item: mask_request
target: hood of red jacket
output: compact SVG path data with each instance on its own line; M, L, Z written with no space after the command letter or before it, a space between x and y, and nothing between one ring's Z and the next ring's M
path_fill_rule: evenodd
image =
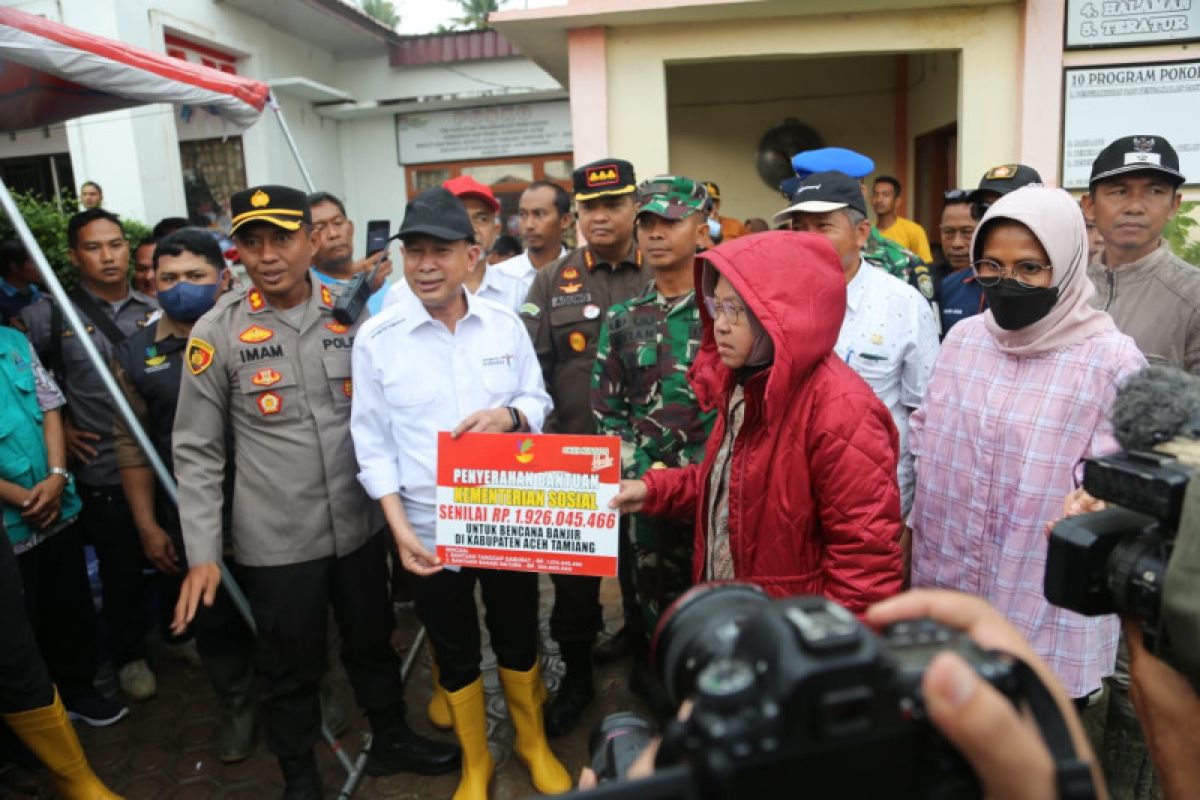
M697 256L694 273L697 296L701 299L712 290L715 278L706 286L705 273L709 265L728 280L771 338L775 350L767 381L765 402L768 407L784 404L815 365L833 351L846 312L846 284L838 256L832 245L820 234L785 231L770 231L734 239ZM734 374L722 364L716 350L712 319L704 302L698 304L704 328L702 347L688 375L703 409L715 407L732 388Z

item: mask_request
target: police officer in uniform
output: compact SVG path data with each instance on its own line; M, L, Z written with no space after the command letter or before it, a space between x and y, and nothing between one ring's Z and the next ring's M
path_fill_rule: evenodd
M555 404L544 430L550 433L595 434L591 403L591 375L605 313L614 304L641 294L652 279L642 267L642 258L634 243L636 177L631 163L618 159L604 159L577 168L573 176L580 228L588 244L574 250L539 271L520 310L541 365L546 386ZM600 578L554 575L555 599L551 617L551 635L558 642L566 672L558 693L545 707L546 729L550 736L562 736L572 729L594 696L590 646L603 624L598 596Z
M194 326L185 354L186 364L173 434L173 452L179 487L181 519L189 571L182 588L174 626L178 632L193 620L199 602L212 606L220 579L222 482L226 464L226 431L232 427L238 474L232 509L233 549L258 626L262 714L269 748L281 760L287 798L320 798L322 786L312 750L321 729L317 687L326 661L327 609L331 603L343 638L342 657L358 700L375 734L365 772L376 776L405 771L439 775L459 767L459 748L420 737L407 726L398 659L388 640L394 623L388 593L382 520L356 480L357 467L349 429L352 389L350 356L359 321L347 326L332 319L334 299L326 287L314 286L309 271L314 253L306 194L284 186L258 186L236 193L231 199L232 232L254 287L228 293Z
M123 691L135 700L153 697L158 685L145 660L147 623L142 549L122 489L112 443L113 404L98 371L60 309L48 296L21 311L21 322L43 363L55 373L67 399L64 435L83 506L79 517L86 541L94 546L99 561L104 616L110 633L113 662ZM69 295L96 349L108 361L121 341L145 327L158 310L155 300L129 287L129 246L117 216L98 207L75 215L68 222L68 256L80 272L80 286Z

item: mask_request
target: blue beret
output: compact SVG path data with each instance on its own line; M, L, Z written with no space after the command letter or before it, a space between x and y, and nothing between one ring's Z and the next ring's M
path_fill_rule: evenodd
M854 151L837 147L827 147L819 149L806 151L794 155L791 162L797 176L803 178L817 172L838 171L857 179L862 179L874 171L875 165L872 159Z

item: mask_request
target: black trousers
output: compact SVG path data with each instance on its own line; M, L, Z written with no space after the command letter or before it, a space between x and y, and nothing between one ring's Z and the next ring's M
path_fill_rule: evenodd
M257 675L260 686L261 708L268 747L280 759L308 754L320 735L319 682L325 670L328 609L331 604L342 638L342 657L359 706L368 714L394 709L403 714L405 710L399 660L389 641L394 624L388 590L384 537L378 533L356 551L340 558L330 557L290 565L267 567L241 566L242 586L252 607L258 629Z
M475 594L476 582L480 585L491 644L500 666L516 671L529 671L537 661L538 638L537 631L538 596L537 574L481 569L463 569L457 572L445 569L429 577L409 576L415 609L433 646L442 687L451 692L464 688L480 677L481 641Z
M139 537L121 486L96 487L79 484L78 489L83 504L79 519L85 543L95 547L102 586L103 616L110 633L113 663L117 668L146 656L145 638L147 631L145 560Z
M17 557L29 619L39 648L49 669L50 675L65 700L94 692L93 682L96 671L95 617L79 524L74 523Z
M194 637L197 649L202 658L221 658L231 656L243 656L254 651L256 645L253 633L232 601L223 582L219 588L211 608L200 604L193 622L182 636L170 634L168 627L174 613L183 579L187 574L189 569L183 537L179 525L178 515L172 506L170 517L160 512L159 522L173 543L179 562L180 573L176 575L156 573L155 577L162 602L164 641L174 644ZM225 564L240 588L244 585L245 568L226 558Z
M17 713L47 706L53 701L54 691L46 666L39 652L35 636L29 621L23 596L20 570L7 535L0 531L0 644L0 714Z
M603 626L601 605L599 599L600 578L588 576L551 575L556 592L550 620L551 635L560 646L583 645L590 646Z

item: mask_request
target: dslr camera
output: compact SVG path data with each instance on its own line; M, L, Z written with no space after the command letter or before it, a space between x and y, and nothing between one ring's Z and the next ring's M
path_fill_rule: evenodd
M934 655L947 650L955 652L1015 705L1021 702L1032 670L1007 654L983 650L964 634L927 619L898 623L875 635L842 606L821 597L805 596L773 601L752 584L719 583L697 586L677 600L661 620L652 645L652 657L674 706L689 698L694 702L688 719L668 724L651 778L620 782L632 758L650 738L650 730L621 713L604 720L592 736L593 764L602 785L579 798L738 798L787 796L800 793L810 797L951 799L981 797L980 786L966 761L934 730L925 713L920 681Z
M1085 460L1083 487L1090 494L1115 506L1101 511L1064 519L1055 524L1050 539L1044 585L1046 599L1055 605L1089 616L1117 613L1138 621L1146 648L1187 677L1195 689L1200 688L1200 475L1176 456L1157 451L1123 451L1114 455Z

